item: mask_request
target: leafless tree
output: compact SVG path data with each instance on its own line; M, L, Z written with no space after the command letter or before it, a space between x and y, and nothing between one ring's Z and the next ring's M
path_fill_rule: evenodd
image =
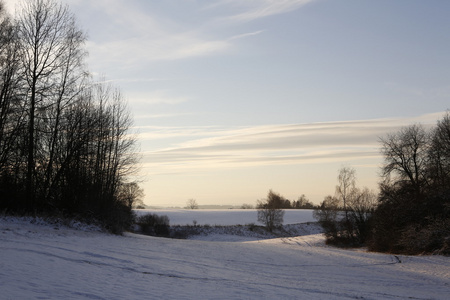
M338 179L338 183L339 183L336 187L336 197L341 201L344 212L345 212L346 220L348 220L348 211L347 209L348 203L354 195L356 186L356 172L354 168L348 167L342 167L339 171Z
M323 227L327 240L336 240L340 231L339 226L339 222L342 218L340 214L341 208L339 204L340 200L333 196L329 195L324 198L324 200L320 204L314 211L313 214L314 218L318 220L319 224Z
M428 173L434 187L438 186L443 187L450 187L450 113L448 110L442 119L438 121L436 128L432 132L429 153Z
M21 94L23 93L22 84L21 67L19 59L19 45L17 37L17 28L5 8L4 3L0 0L0 193L2 194L0 206L9 207L17 207L18 203L14 199L21 193L23 184L20 180L22 176L21 167L23 164L23 156L21 153L24 146L25 110L24 112Z
M36 157L43 151L51 152L46 165L48 177L45 182L49 184L59 126L53 127L60 122L61 108L67 104L76 92L72 89L78 77L78 68L81 62L80 58L84 53L79 49L84 40L84 34L77 28L74 16L67 7L53 0L31 0L22 3L22 9L18 11L18 39L20 43L20 56L26 84L26 103L28 111L27 184L27 191L29 203L32 207L36 207L35 198ZM49 144L49 149L45 149L43 144L37 144L43 140L36 135L48 133L45 127L50 117L47 113L51 107L55 111L53 123L50 127L55 129L50 133Z
M269 231L273 231L273 229L282 225L284 221L284 210L281 208L285 201L285 199L280 195L270 190L266 199L257 201L257 217L258 221L264 224Z
M188 199L186 203L187 204L187 208L192 209L198 209L199 207L197 202L196 199L191 199L193 198L189 199Z
M412 125L401 129L397 132L390 134L385 138L380 139L385 162L382 168L382 181L380 185L379 202L374 214L373 223L371 250L400 252L412 254L440 251L448 253L450 248L446 243L448 239L448 230L442 230L441 226L448 223L448 216L450 212L450 162L449 144L450 138L450 119L448 111L443 119L438 121L437 126L431 131L426 131L422 125Z
M425 172L428 160L429 136L422 125L413 125L401 129L396 133L389 134L386 138L379 139L382 145L381 151L385 159L385 163L382 169L382 175L384 179L388 181L392 179L397 182L403 182L408 181L417 193L420 193L422 188L425 186L427 180Z
M377 203L377 196L375 192L371 191L367 188L360 189L356 187L356 170L350 167L344 167L339 170L338 182L340 183L336 187L336 192L335 196L329 196L324 199L319 208L315 210L314 215L324 229L327 242L336 244L355 245L359 245L365 243L369 235L369 223Z
M122 183L119 188L119 201L123 202L127 206L131 209L131 208L135 208L142 207L144 203L143 202L144 192L142 188L140 188L137 182L132 182L128 183Z
M118 89L106 84L93 82L84 66L85 49L84 51L85 35L78 27L74 16L67 7L54 0L25 0L17 14L17 20L13 21L5 14L0 0L0 193L8 192L9 203L0 200L0 208L32 212L41 211L61 211L65 213L97 218L107 223L112 227L122 222L118 229L130 219L132 203L130 196L138 197L140 192L128 184L128 176L134 172L137 160L134 137L129 131L132 121L123 97ZM17 204L14 208L12 202Z
M364 243L368 238L370 234L370 221L372 217L378 201L378 198L376 193L366 187L362 189L356 189L353 191L352 196L349 200L348 205L348 213L347 215L348 221L351 227L347 229L352 231L352 236L356 239L358 243Z

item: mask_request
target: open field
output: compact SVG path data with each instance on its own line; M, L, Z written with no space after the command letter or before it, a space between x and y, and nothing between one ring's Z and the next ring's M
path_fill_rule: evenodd
M262 225L257 220L257 209L219 209L215 210L205 209L197 209L193 210L187 209L155 209L153 210L134 210L139 215L153 213L159 215L167 215L170 220L170 225L192 225L194 220L195 220L198 225L223 225L227 226L236 225L244 225L252 223ZM289 210L285 210L284 220L284 224L294 224L312 222L317 222L313 217L313 210L305 210L291 209Z
M359 250L343 250L325 246L322 235L313 235L265 240L232 242L219 242L212 239L206 241L165 239L127 233L123 236L114 236L76 223L78 230L61 225L15 218L3 217L0 221L0 282L2 299L406 299L447 299L450 289L450 258L440 256L430 256L414 257L369 253Z

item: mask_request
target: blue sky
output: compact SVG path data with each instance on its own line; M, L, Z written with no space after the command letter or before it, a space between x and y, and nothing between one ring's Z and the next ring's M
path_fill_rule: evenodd
M90 38L87 44L89 69L97 76L102 76L120 87L129 103L140 143L142 159L140 176L145 192L147 205L184 206L187 199L194 198L201 204L231 204L254 203L272 189L293 200L303 193L317 204L328 194L333 194L338 170L342 165L352 165L356 169L360 184L376 188L380 162L378 138L403 126L417 122L433 125L449 107L450 85L450 17L450 1L426 0L223 0L213 1L179 0L152 1L140 0L66 0ZM12 8L15 0L8 0Z

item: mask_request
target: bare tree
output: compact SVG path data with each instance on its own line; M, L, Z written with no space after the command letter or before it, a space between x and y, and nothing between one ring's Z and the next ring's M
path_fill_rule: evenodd
M372 217L378 201L377 195L374 191L370 190L366 187L362 189L355 189L350 200L348 204L348 210L349 212L347 216L349 218L348 222L351 227L347 229L352 232L352 237L357 243L361 244L365 243L368 238L370 234L370 221Z
M339 220L342 218L339 214L341 208L339 204L340 200L333 196L329 195L324 198L324 199L320 204L314 211L313 214L314 218L318 220L319 224L321 225L324 230L325 235L328 240L335 240L338 238L339 230Z
M432 132L429 153L428 173L434 187L439 186L441 190L450 187L450 112L448 111L441 120L439 120L436 127Z
M81 52L79 48L84 41L84 36L76 26L75 18L70 12L67 7L53 0L31 0L22 3L22 8L18 14L18 38L20 42L20 55L26 83L28 115L27 180L27 192L30 206L35 208L35 193L36 157L40 152L46 150L37 148L39 138L36 134L45 133L45 123L48 119L47 109L56 106L55 122L59 122L60 111L64 101L69 101L72 93L70 86L77 77L75 69L79 65ZM54 148L58 133L57 129L51 134L49 151L52 155L49 163L53 163ZM47 173L50 173L51 165L47 169Z
M285 201L283 197L276 193L271 190L268 193L267 199L257 201L257 217L258 221L264 224L269 231L273 231L273 229L277 227L282 225L284 220L284 210L281 208Z
M17 209L21 204L19 200L24 189L21 180L23 177L23 159L22 150L25 146L23 142L26 136L24 131L25 125L25 113L23 106L21 94L23 94L21 70L19 60L19 44L17 38L17 28L5 8L3 1L0 1L0 192L1 196L0 204L0 208Z
M186 203L187 204L187 208L192 209L198 209L199 207L197 202L196 199L191 199L193 198L189 199L188 199Z
M95 218L101 220L113 231L119 232L130 219L132 204L140 196L140 190L129 184L128 178L135 170L137 160L134 137L129 131L132 121L124 100L119 90L105 84L94 83L88 75L84 65L85 52L84 48L85 34L78 28L74 16L67 7L56 0L37 0L23 1L15 22L11 22L4 10L0 0L0 194L7 190L9 202L0 201L0 208L32 212L43 211L47 212L62 211L66 214ZM15 208L12 201L21 202Z
M8 14L4 8L4 3L0 1L0 173L13 169L18 159L17 152L22 134L23 124L25 114L21 106L20 98L21 88L20 66L19 61L17 35L17 30Z
M448 216L450 212L450 166L449 162L450 120L448 111L443 119L438 122L434 130L427 132L422 125L412 125L404 128L381 139L381 151L385 159L380 187L379 203L375 211L372 224L373 230L371 250L413 254L440 251L448 254L448 230L443 229L448 222Z
M360 245L365 243L369 235L369 224L377 202L377 197L375 193L367 188L359 189L356 186L356 171L350 167L344 167L339 170L338 182L340 184L336 186L336 192L334 197L330 196L326 197L318 209L315 210L314 215L324 229L325 235L328 243L351 245Z
M339 185L336 186L336 197L341 201L346 218L348 221L348 212L347 207L349 202L355 191L356 186L356 172L354 168L348 167L343 167L339 170L338 181Z
M123 202L127 206L131 209L132 208L136 208L143 207L144 203L143 202L144 193L143 189L139 187L139 185L135 182L131 182L129 183L122 183L119 188L119 201Z
M416 192L420 193L426 182L425 172L428 158L429 137L422 125L412 125L411 126L403 128L396 133L390 134L385 138L380 139L382 146L381 151L385 159L385 163L382 169L382 175L385 180L389 180L393 178L396 182L403 181L408 181Z

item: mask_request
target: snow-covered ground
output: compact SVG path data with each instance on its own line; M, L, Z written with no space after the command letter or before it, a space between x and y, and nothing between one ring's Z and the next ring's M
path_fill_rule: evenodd
M252 223L262 225L257 220L257 210L253 209L224 209L220 210L198 209L193 210L183 209L159 209L157 210L135 210L137 215L142 215L152 213L159 215L167 215L170 220L170 225L192 225L195 220L197 225L244 225ZM317 222L313 217L313 210L291 210L285 210L284 219L284 224L292 224L312 222Z
M0 299L447 299L450 294L450 258L439 256L398 256L365 252L361 250L343 250L325 246L321 235L313 235L265 240L232 242L216 242L213 235L208 241L165 239L127 233L123 236L116 236L100 232L93 227L84 227L76 223L77 230L58 224L49 225L42 221L31 224L30 220L0 217Z

